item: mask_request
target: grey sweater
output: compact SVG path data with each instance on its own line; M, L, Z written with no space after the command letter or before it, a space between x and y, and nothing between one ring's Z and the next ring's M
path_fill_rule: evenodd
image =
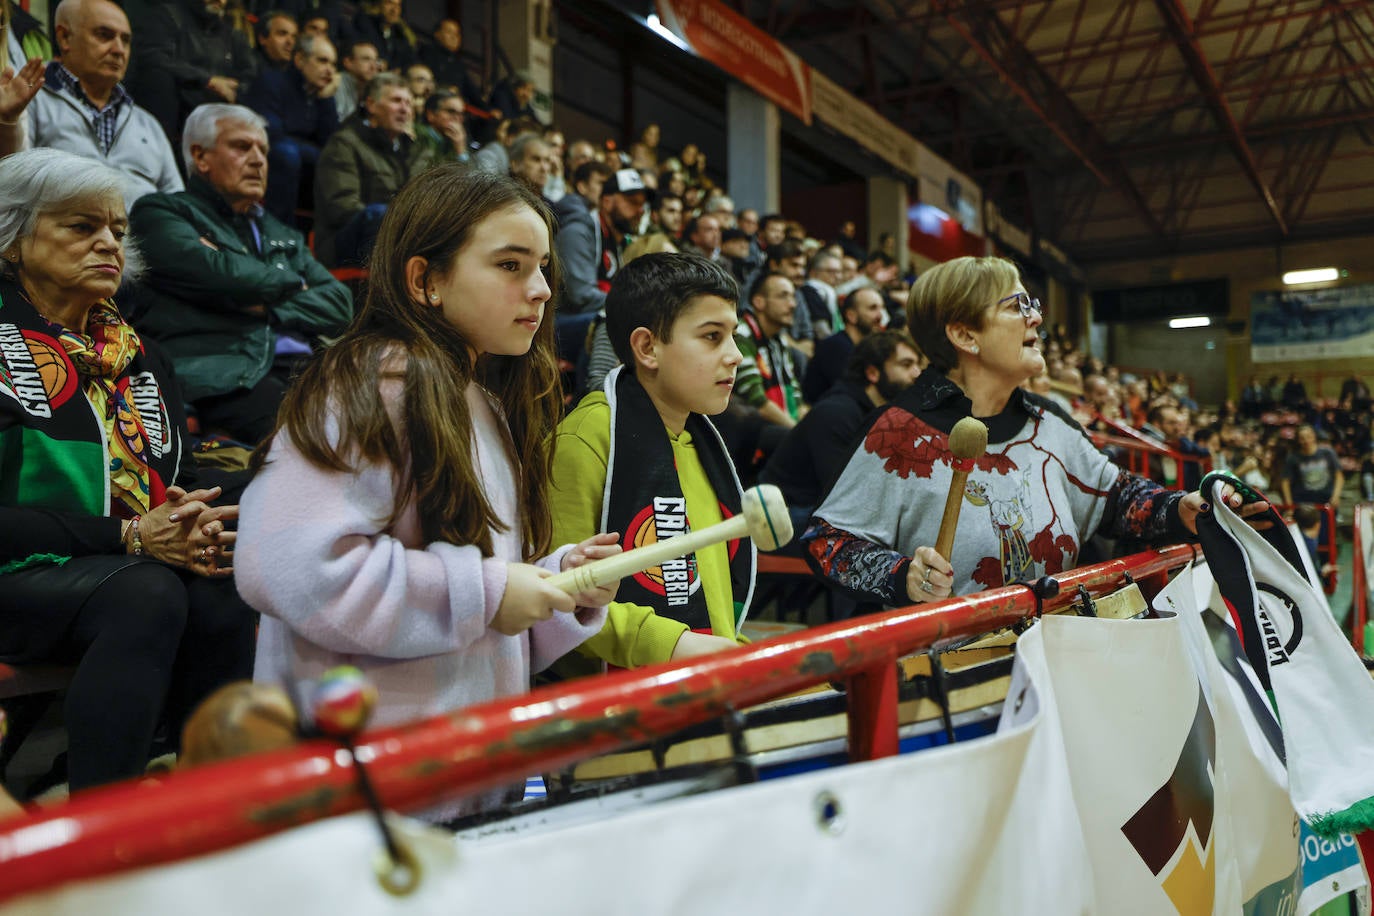
M563 270L564 299L563 306L569 313L599 312L604 307L606 294L598 284L602 277L603 259L608 252L603 249L599 215L590 211L582 214L571 213L561 222L556 239L556 245ZM619 251L610 249L610 270L605 272L605 279L612 277L619 265Z
M955 571L954 594L966 594L1073 568L1084 541L1098 531L1115 538L1167 541L1191 538L1178 517L1177 504L1183 495L1121 469L1095 448L1081 428L1052 403L1017 389L1003 413L984 420L989 427L989 447L969 475L963 493L963 506L950 561ZM970 404L960 389L936 370L928 370L898 399L876 415L803 537L813 564L828 578L852 592L887 605L906 604L905 574L915 549L935 543L953 472L947 432L959 418L969 414Z
M46 82L25 112L26 146L56 148L102 162L124 173L129 179L125 192L126 207L130 208L138 198L153 192L175 193L185 189L170 144L160 125L148 111L130 102L126 103L119 112L114 141L108 153L103 152L97 139L94 122L88 110L76 96Z

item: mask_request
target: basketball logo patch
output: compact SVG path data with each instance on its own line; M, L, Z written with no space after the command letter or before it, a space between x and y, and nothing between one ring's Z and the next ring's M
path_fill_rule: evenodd
M634 516L624 535L624 548L629 550L685 533L689 530L684 497L657 497ZM700 584L695 555L673 559L635 574L634 578L638 584L653 594L664 596L669 606L682 606L688 603L692 594L699 590Z
M0 375L0 392L15 399L30 416L50 418L54 407L59 407L69 399L76 390L79 376L64 349L55 338L32 331L21 331L16 325L0 323Z

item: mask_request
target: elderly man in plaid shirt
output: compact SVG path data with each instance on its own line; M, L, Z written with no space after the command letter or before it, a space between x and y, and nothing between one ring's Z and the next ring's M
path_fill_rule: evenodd
M26 145L58 148L104 162L130 177L125 196L127 207L146 193L183 191L183 185L169 141L153 115L136 105L122 84L129 60L132 30L123 9L108 0L62 0L56 11L55 35L61 58L50 63L44 73L44 85L25 112Z

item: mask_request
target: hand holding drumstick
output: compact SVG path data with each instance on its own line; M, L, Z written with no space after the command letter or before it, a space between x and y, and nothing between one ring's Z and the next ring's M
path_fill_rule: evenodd
M987 429L981 422L971 417L966 417L956 423L949 436L953 472L935 547L921 546L915 551L906 576L907 595L914 604L943 599L952 594L954 572L948 558L952 550L967 477L977 459L985 453L987 444Z

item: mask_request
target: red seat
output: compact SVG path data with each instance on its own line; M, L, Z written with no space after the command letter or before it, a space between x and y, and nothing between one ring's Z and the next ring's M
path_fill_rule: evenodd
M338 280L345 283L366 280L370 272L365 268L359 267L339 267L331 270L330 273Z
M35 694L58 691L67 687L75 673L76 668L53 665L32 665L16 666L0 663L0 700Z
M803 558L766 553L760 553L758 557L757 570L760 574L795 575L809 578L813 577L813 572Z

